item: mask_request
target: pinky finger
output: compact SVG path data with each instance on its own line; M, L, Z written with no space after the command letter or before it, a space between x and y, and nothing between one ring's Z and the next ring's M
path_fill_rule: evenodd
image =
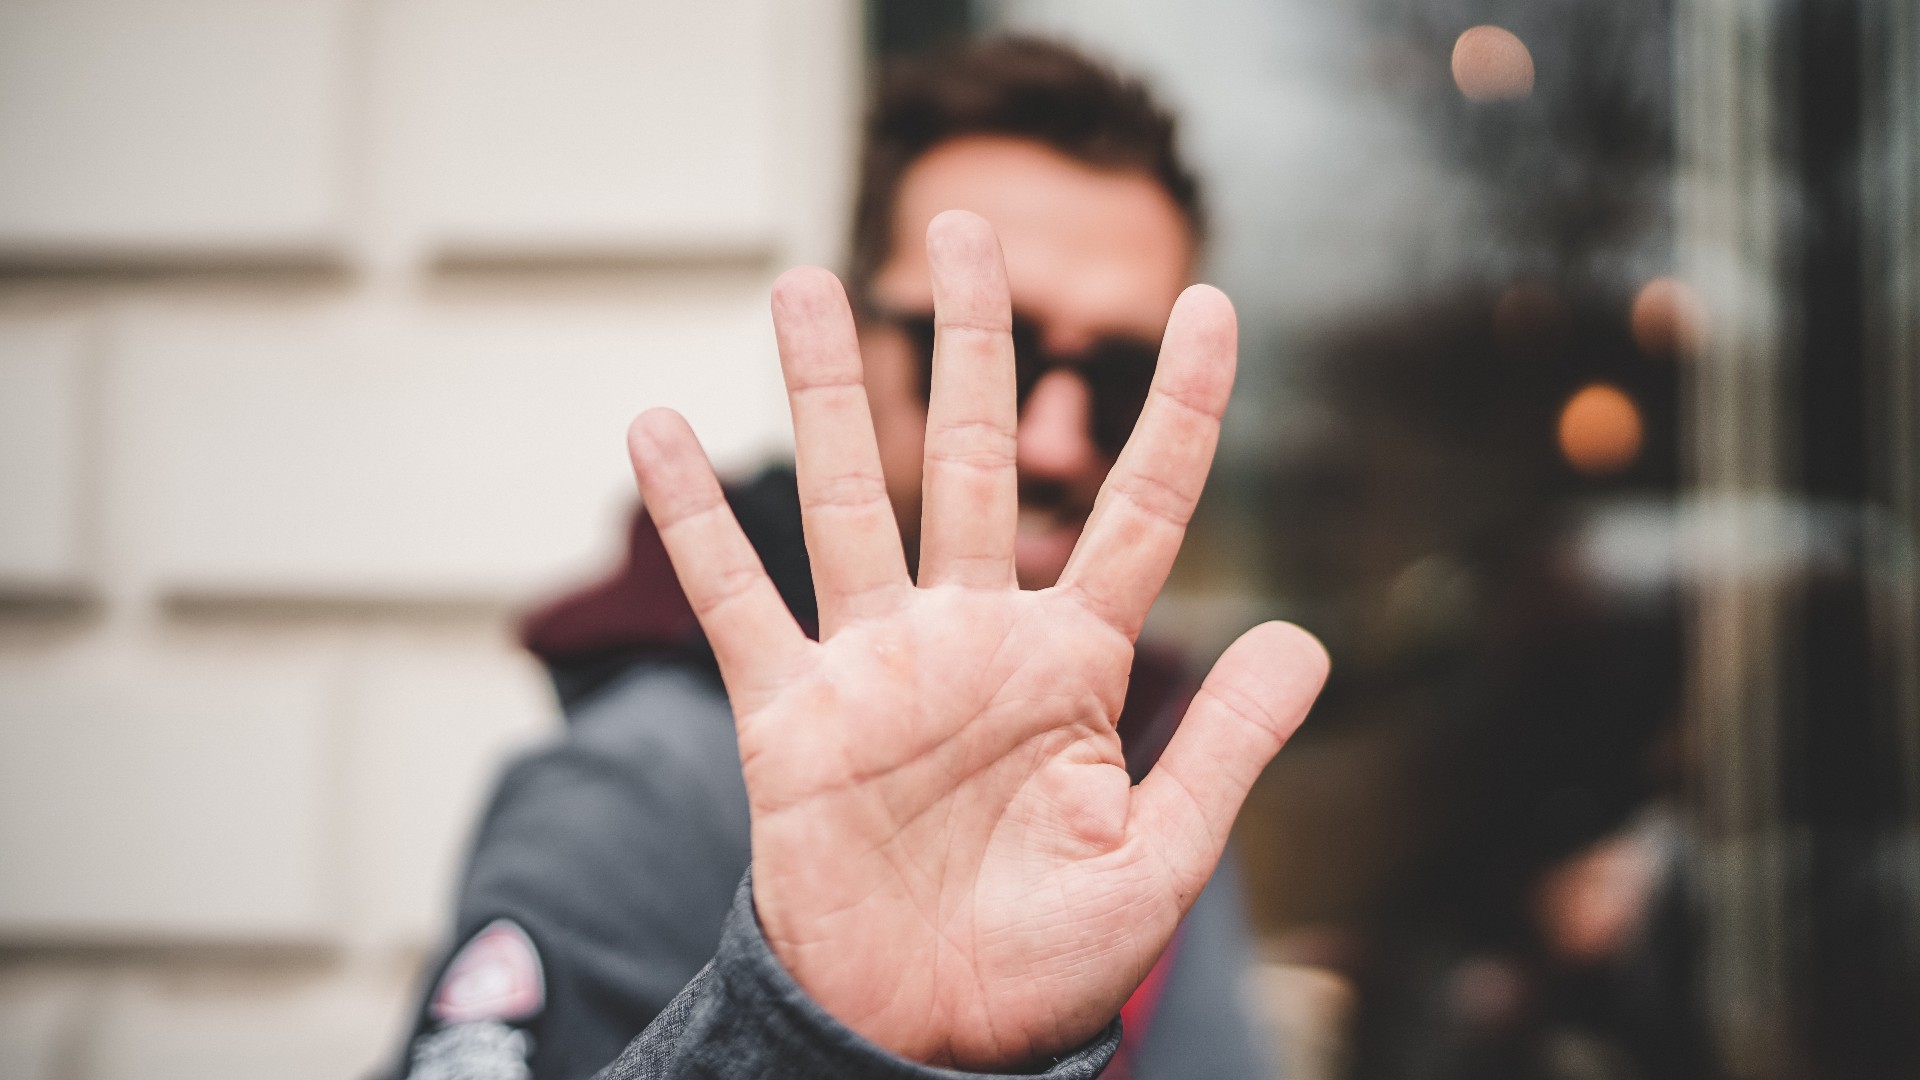
M738 716L747 715L803 663L810 644L769 579L758 556L743 533L702 450L685 420L671 410L657 409L638 416L628 431L629 451L645 507L654 521L682 588L713 649Z
M1250 629L1224 653L1207 677L1162 757L1137 789L1128 831L1159 854L1185 904L1189 905L1215 867L1243 801L1264 768L1302 722L1324 682L1330 665L1324 648L1310 634L1290 624L1273 622Z

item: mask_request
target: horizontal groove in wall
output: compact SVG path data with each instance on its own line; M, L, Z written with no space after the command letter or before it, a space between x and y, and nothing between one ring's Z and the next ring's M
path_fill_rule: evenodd
M0 581L0 620L68 620L86 618L100 613L104 606L103 600L89 587L77 584L48 584Z
M450 244L442 247L429 264L434 273L451 276L500 277L549 274L592 275L657 272L663 270L762 270L772 264L778 246L769 238L728 238L705 242L697 241L596 245L500 244Z
M168 593L161 598L161 608L170 618L196 622L263 621L357 622L378 621L429 622L470 622L503 620L528 609L530 601L519 597L475 595L312 593L263 589L244 591L186 590Z
M271 280L275 282L329 284L345 282L353 269L347 253L330 247L251 249L35 248L0 245L0 281L30 279L114 282L180 278L200 278L214 280Z
M345 954L345 946L333 933L268 933L201 931L112 931L94 927L17 929L0 923L0 968L34 964L84 965L91 961L130 962L159 967L185 962L197 968L224 967L240 970L259 968L282 970L288 967L333 968Z

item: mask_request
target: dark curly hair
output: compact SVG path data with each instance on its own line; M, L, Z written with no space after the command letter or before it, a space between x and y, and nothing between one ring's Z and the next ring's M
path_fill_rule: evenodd
M932 58L898 61L884 73L867 122L856 205L849 286L856 304L863 301L873 278L893 248L893 215L900 182L910 166L929 150L949 140L968 135L1000 135L1031 139L1094 167L1146 172L1167 192L1199 240L1204 234L1205 218L1199 182L1175 149L1175 121L1138 80L1127 78L1061 44L1033 38L1007 37L966 42Z

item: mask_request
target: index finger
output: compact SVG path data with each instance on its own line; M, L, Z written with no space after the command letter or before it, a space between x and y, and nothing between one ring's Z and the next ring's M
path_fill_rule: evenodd
M1148 400L1134 431L1104 483L1081 538L1061 578L1059 586L1130 640L1137 637L1148 611L1166 580L1210 468L1236 367L1237 324L1230 300L1212 286L1194 285L1181 294L1171 314Z

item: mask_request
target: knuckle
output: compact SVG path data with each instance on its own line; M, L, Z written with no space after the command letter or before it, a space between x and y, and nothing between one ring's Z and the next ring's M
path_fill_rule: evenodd
M860 508L870 506L887 499L885 481L880 475L862 472L845 474L823 479L814 488L808 501L819 508Z
M1098 590L1089 588L1083 582L1069 586L1070 594L1080 607L1107 628L1131 641L1139 632L1141 619L1132 615L1124 601L1107 596Z
M1270 737L1276 733L1278 726L1275 714L1254 696L1245 692L1234 684L1205 688L1205 694L1224 715L1257 730Z
M958 333L964 336L973 335L1003 336L1010 334L1012 325L1010 318L994 318L976 314L962 316L936 317L936 329L944 332L949 331Z
M841 369L824 367L819 370L792 374L789 383L789 396L795 398L811 397L826 394L846 394L852 392L865 392L862 374L857 368Z
M1132 473L1116 478L1116 492L1143 513L1177 527L1184 528L1190 520L1197 500L1195 496L1174 483L1148 473Z
M757 567L731 566L716 570L706 580L697 600L692 600L697 615L705 616L750 594L765 576Z
M1218 424L1224 416L1225 402L1192 380L1169 379L1163 383L1157 381L1150 391L1150 396L1171 406L1177 410L1192 415L1206 423Z
M1014 467L1017 455L1017 441L1014 434L1001 425L985 420L942 422L929 430L926 455L929 463L995 470Z

